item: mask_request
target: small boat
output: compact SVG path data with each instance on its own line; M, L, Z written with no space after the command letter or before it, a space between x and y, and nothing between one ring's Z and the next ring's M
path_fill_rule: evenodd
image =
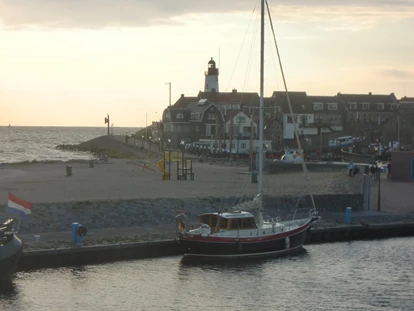
M258 180L258 193L253 200L229 207L227 211L221 211L200 215L200 224L196 227L187 231L183 218L184 212L176 216L179 232L179 242L185 259L206 260L244 259L262 257L278 256L296 253L302 250L308 232L313 222L319 219L312 194L311 198L313 208L297 208L297 203L293 208L290 214L283 220L279 217L274 218L267 221L263 220L263 201L262 197L264 157L263 131L264 127L263 112L259 118L259 135ZM264 95L264 62L263 53L261 53L260 98L260 111L263 111ZM264 18L265 0L261 0L261 51L263 51L264 39ZM298 130L296 125L294 125L296 141L298 150L302 150L300 143ZM309 180L303 156L299 156L307 181ZM292 114L292 109L288 92L285 84L288 104ZM255 211L255 215L251 211Z
M17 268L18 263L22 252L22 243L20 239L14 234L13 227L14 219L10 219L1 225L0 230L0 281L7 281L11 280Z
M282 161L289 163L300 163L304 160L303 155L303 150L293 149L287 149L284 154L281 158Z
M364 137L360 138L362 137L345 136L341 136L343 137L338 137L334 139L330 140L329 140L328 144L329 148L335 149L336 148L352 147L355 143L361 142L366 138Z

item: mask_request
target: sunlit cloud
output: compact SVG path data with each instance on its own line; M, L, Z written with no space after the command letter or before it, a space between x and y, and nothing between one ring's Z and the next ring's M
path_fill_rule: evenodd
M42 27L57 28L93 28L116 27L145 27L153 25L178 25L188 22L188 15L213 14L224 14L240 12L250 13L259 1L247 0L215 0L205 1L183 0L79 0L0 0L0 19L4 28L17 28L37 25ZM322 30L348 30L352 31L369 28L382 20L390 21L414 17L414 0L408 0L346 0L317 0L313 1L305 0L280 0L276 1L269 1L273 17L279 21L300 23L305 21L323 23Z
M414 81L414 71L407 70L391 69L381 69L383 70L379 70L379 74L383 76L385 76L389 78L391 77L394 78L407 80Z

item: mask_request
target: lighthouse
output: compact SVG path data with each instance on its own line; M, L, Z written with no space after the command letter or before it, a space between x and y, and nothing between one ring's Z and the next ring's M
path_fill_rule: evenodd
M205 87L204 92L219 92L219 87L218 78L219 72L217 67L216 69L216 64L212 57L211 59L208 63L208 69L205 73Z

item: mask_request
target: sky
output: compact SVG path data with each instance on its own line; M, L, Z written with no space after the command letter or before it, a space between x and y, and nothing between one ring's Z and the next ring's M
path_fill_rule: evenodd
M182 95L195 96L204 89L204 73L212 56L220 69L219 82L220 91L232 91L259 92L259 0L212 0L208 1L176 0L0 0L0 125L39 126L105 126L104 118L109 113L111 125L122 127L140 127L160 119L163 111L169 104L169 87L171 82L171 100L172 104ZM305 91L310 95L335 95L339 93L357 93L396 94L397 98L405 96L414 97L414 0L268 0L289 91ZM284 90L273 41L266 21L265 40L265 97L277 90Z

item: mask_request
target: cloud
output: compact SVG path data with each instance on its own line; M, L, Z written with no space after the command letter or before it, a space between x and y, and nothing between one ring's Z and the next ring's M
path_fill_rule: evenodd
M5 28L18 28L28 26L35 26L57 28L87 28L122 27L144 27L154 25L162 25L186 23L189 15L214 13L218 14L244 12L251 12L258 1L248 0L215 0L205 1L183 0L0 0L0 19ZM414 0L408 0L313 0L282 0L276 1L270 0L269 4L273 11L273 18L292 22L309 21L338 21L341 29L356 20L363 20L365 24L370 24L379 19L396 19L414 17Z
M409 80L413 80L414 82L414 71L407 70L391 69L383 69L379 71L380 75L384 76L389 77L400 79Z

